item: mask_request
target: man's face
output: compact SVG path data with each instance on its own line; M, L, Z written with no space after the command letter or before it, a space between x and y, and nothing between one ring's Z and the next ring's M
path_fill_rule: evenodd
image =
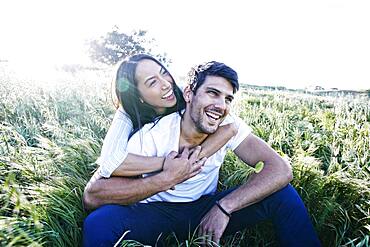
M195 125L197 129L200 133L211 134L215 132L220 124L229 112L231 103L234 98L233 93L233 88L230 82L228 82L225 78L216 76L207 76L203 84L197 90L196 94L190 92L189 101L187 106L187 110L189 110L190 117L192 121Z

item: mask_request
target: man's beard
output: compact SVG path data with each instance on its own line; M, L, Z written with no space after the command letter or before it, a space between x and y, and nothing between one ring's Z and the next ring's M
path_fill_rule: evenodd
M194 108L192 103L190 106L190 117L194 124L196 128L199 133L208 134L213 134L218 128L221 121L219 121L219 123L215 125L210 125L206 123L208 122L205 115L205 111L201 112L201 108L197 109Z

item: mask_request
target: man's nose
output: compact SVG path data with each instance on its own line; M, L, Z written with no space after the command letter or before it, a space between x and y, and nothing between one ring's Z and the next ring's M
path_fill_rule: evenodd
M214 105L215 107L220 109L222 110L226 110L227 107L226 100L222 98L218 98Z

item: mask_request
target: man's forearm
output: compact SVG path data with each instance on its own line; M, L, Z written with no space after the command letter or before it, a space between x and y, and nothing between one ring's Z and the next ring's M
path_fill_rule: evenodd
M281 161L280 164L270 164L266 163L263 169L260 173L251 175L247 182L221 200L220 201L221 204L227 212L231 213L258 202L262 200L266 197L279 190L286 186L292 179L292 174L290 166L286 161Z
M265 142L261 139L250 133L247 138L244 139L234 151L237 156L247 164L254 166L260 161L264 162L264 167L260 173L251 175L247 182L221 200L220 199L220 204L230 213L253 204L261 200L286 186L292 179L292 170L288 161L284 159Z
M159 192L169 189L171 186L167 184L161 178L161 174L156 175L144 178L112 177L108 179L102 178L95 175L93 177L85 188L83 199L85 209L91 210L105 204L117 204L126 205L134 203L149 197Z
M206 235L211 236L211 240L218 243L226 228L229 223L230 218L229 214L253 204L259 201L288 184L291 178L291 170L289 164L284 161L277 163L275 161L273 166L268 162L260 173L252 175L246 183L220 200L218 204L212 207L202 219L199 227L198 234L202 236Z
M108 179L103 178L96 172L90 180L85 189L83 197L83 202L86 209L90 210L98 207L104 204L119 204L126 205L138 202L155 194L170 189L175 185L184 181L200 173L202 167L207 159L203 159L196 161L200 152L200 148L196 148L190 155L188 148L185 148L181 154L173 151L168 154L164 162L163 171L162 171L155 175L142 178L112 177Z

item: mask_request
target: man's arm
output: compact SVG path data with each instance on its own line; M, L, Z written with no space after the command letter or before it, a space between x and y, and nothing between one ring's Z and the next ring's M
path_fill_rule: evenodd
M260 161L264 162L264 167L261 172L251 175L247 182L224 198L220 202L223 207L230 213L251 205L261 200L286 186L293 178L291 166L287 160L285 160L271 148L268 144L258 137L252 134L250 134L234 151L237 156L247 164L254 166Z
M264 167L260 173L251 175L247 182L220 200L220 206L229 213L233 212L251 205L261 200L284 187L292 180L292 172L290 164L274 151L266 142L252 134L249 134L247 138L234 150L235 154L242 160L249 165L254 166L260 161L264 161ZM218 243L230 219L215 205L204 217L199 228L199 235L209 235L213 241Z
M120 165L113 171L112 176L125 176L123 177L134 176L159 171L162 169L163 164L165 157L150 157L139 155L129 153L126 158L121 165ZM198 158L208 157L214 154L221 148L237 133L237 129L234 123L230 123L219 127L215 133L207 137L207 138L204 142L200 144L201 148L201 152Z
M144 178L116 177L112 177L107 179L102 177L97 173L95 173L85 188L83 196L83 203L86 210L92 210L106 204L118 204L127 205L142 200L155 194L168 189L167 181L159 179L160 174Z
M199 173L207 158L197 160L200 150L199 146L193 153L189 155L189 151L186 147L183 152L177 155L177 152L172 152L166 157L163 168L163 171L155 175L142 178L112 177L108 179L102 178L96 172L85 188L83 197L84 209L91 210L105 204L119 204L126 205L138 202L155 194L167 190L189 178L193 177Z

